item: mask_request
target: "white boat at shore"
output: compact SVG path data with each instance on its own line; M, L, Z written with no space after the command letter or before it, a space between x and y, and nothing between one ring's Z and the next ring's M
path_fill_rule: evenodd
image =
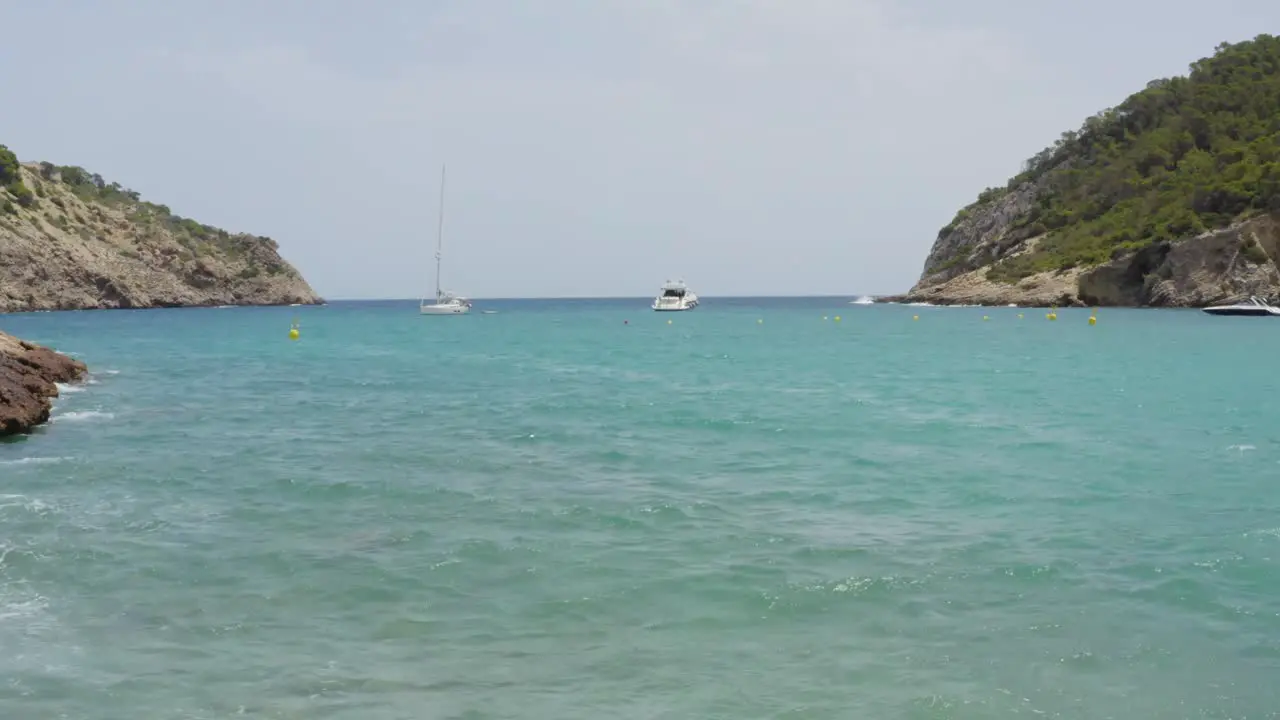
M469 313L472 303L467 299L441 288L441 269L444 213L445 169L442 165L439 209L438 232L438 244L435 256L436 262L436 289L434 302L428 302L427 298L420 299L420 315L461 315Z
M1280 308L1269 304L1252 295L1247 301L1233 304L1210 306L1203 308L1203 312L1213 315L1230 316L1280 316Z
M659 294L652 303L652 309L656 311L685 311L694 309L699 303L697 295L686 286L683 280L672 281L668 280L662 287Z

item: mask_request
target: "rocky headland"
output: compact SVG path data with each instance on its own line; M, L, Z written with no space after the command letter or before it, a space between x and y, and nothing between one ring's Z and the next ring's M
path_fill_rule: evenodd
M87 371L83 363L48 348L23 341L0 331L0 437L30 432L35 427L48 421L51 410L51 400L59 394L57 383L71 383L83 379Z
M323 302L299 273L279 255L277 243L269 238L220 230L174 214L168 207L142 200L137 193L80 168L42 163L20 163L11 151L0 144L0 312L197 306L318 304Z
M1193 63L1188 76L1154 81L1116 107L1094 116L1025 163L1023 170L1004 186L987 189L938 233L919 280L908 293L878 300L937 304L1194 307L1253 296L1280 297L1280 59L1280 38L1262 34L1249 42L1220 45L1213 56Z

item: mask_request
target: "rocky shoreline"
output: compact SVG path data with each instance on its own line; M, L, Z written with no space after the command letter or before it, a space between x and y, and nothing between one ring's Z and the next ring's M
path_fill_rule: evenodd
M84 363L45 347L28 342L0 332L0 437L27 433L49 420L53 399L59 395L57 384L75 382L83 379L88 371Z
M926 303L939 306L957 305L974 306L1071 307L1086 306L1076 291L1079 273L1074 271L1033 276L1016 285L1010 285L986 280L983 270L956 276L936 285L919 285L906 294L876 298L879 303Z
M937 305L958 305L1048 307L1103 307L1196 308L1214 304L1242 301L1252 295L1269 298L1280 297L1280 213L1268 213L1237 222L1230 226L1172 242L1162 242L1124 253L1117 252L1111 261L1090 268L1077 267L1032 275L1013 283L988 278L989 258L998 255L986 247L995 242L984 235L999 235L1000 229L980 234L953 248L937 242L919 282L906 294L877 298L877 302L926 303ZM949 263L952 258L962 258L962 262Z

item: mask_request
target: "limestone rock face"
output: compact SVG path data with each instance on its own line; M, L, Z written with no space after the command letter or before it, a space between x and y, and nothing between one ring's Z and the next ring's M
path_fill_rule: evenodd
M1274 299L1280 292L1280 269L1276 266L1280 255L1280 217L1268 215L1248 220L1228 227L1174 243L1159 244L1120 258L1080 276L1079 289L1080 300L1090 304L1114 304L1169 307L1196 307L1243 300L1252 295Z
M55 310L192 306L318 304L323 302L293 267L281 258L274 240L247 234L233 234L174 215L166 207L141 200L135 193L77 168L57 168L45 163L18 166L23 193L15 193L16 183L0 187L0 312Z
M1076 268L1033 275L1011 284L987 279L988 262L966 270L967 258L993 243L998 245L1002 228L993 223L975 242L957 243L953 237L940 238L929 258L924 276L907 294L881 300L949 304L1059 306L1197 307L1246 299L1251 295L1274 299L1280 296L1280 215L1260 215L1225 228L1172 242L1161 243L1115 257L1112 261L1087 269ZM929 272L928 268L948 263L959 254L965 259L951 264L959 270ZM1020 244L1017 252L1034 247L1035 237Z

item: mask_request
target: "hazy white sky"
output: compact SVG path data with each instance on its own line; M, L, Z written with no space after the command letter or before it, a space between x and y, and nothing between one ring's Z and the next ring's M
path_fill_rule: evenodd
M904 291L914 281L938 229L985 186L1003 183L1027 156L1156 77L1180 74L1217 44L1280 31L1280 2L1269 0L1071 0L337 0L1 0L0 139L23 159L82 165L204 223L272 236L321 294L329 298L416 297L431 286L440 164L449 164L445 249L445 285L472 297L652 295L667 276L682 276L702 295L848 294Z

